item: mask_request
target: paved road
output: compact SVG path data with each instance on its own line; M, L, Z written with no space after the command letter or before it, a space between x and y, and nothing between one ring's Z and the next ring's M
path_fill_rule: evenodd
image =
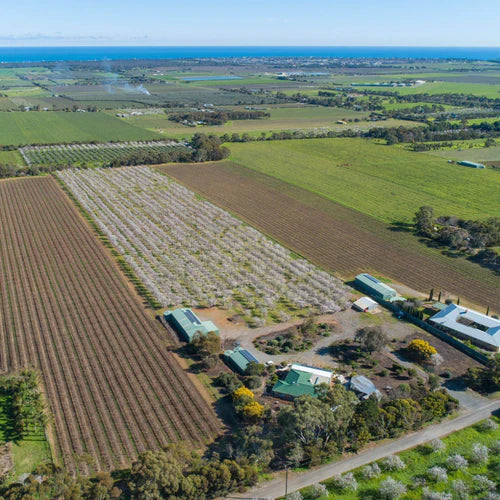
M375 447L335 463L325 465L300 473L290 473L288 480L288 493L297 490L367 464L385 457L425 443L433 439L440 438L489 417L493 412L500 409L500 400L486 400L480 404L476 404L474 408L455 418L426 428L420 431L412 433L401 438ZM284 495L285 482L283 472L280 476L243 494L236 494L230 498L265 499L274 499Z

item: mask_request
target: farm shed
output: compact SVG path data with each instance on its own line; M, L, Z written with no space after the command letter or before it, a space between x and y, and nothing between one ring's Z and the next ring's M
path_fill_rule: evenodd
M457 163L460 165L478 169L484 169L485 167L485 165L478 163L470 161L465 161L465 160L463 161L458 161Z
M500 320L454 304L450 305L430 318L429 321L435 326L463 340L468 340L479 347L496 352L500 351Z
M371 394L375 394L378 400L381 398L381 394L375 386L371 380L366 377L361 375L356 375L358 376L353 376L349 382L348 387L349 389L354 391L361 399L367 399Z
M278 380L272 390L273 395L285 399L292 399L306 394L316 398L315 390L315 386L322 383L330 384L333 376L333 372L298 364L293 364L284 380Z
M244 349L240 347L236 347L232 350L228 350L224 352L224 358L229 366L234 370L240 372L238 373L244 374L246 371L250 362L260 363L249 351Z
M201 321L191 309L183 308L165 312L164 315L165 320L174 328L181 338L187 342L191 342L195 334L198 333L205 335L210 332L214 332L219 336L219 330L213 322L209 321Z
M377 302L376 302L372 299L368 297L362 297L354 302L352 307L356 309L356 310L364 312L368 312L376 310L379 306Z
M393 289L367 273L363 273L356 276L355 281L355 285L360 289L364 291L370 295L378 299L389 301L397 296L397 292Z

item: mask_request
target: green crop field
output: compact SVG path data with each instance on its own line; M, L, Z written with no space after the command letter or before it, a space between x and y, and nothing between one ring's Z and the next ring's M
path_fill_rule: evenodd
M437 214L447 214L470 218L480 218L498 215L498 193L500 189L500 174L492 169L479 170L460 167L428 154L416 153L362 139L314 139L312 140L243 143L231 144L231 159L235 162L303 188L383 221L388 222L410 222L415 211L422 205L432 205Z
M43 433L30 435L20 440L14 429L14 423L11 414L11 401L9 396L2 394L0 397L0 442L12 442L12 455L14 466L14 474L18 476L26 472L30 472L43 461L51 459L51 454L49 445Z
M1 151L0 149L0 164L17 165L24 165L25 163L21 155L17 150L11 151Z
M145 140L159 138L158 134L126 123L105 113L52 112L12 112L10 113L0 113L0 145L40 144L45 143L55 143L76 141L80 142L122 140Z

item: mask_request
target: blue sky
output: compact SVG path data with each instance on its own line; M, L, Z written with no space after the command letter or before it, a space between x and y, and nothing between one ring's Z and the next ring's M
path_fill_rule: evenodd
M164 0L4 0L2 4L0 42L1 46L60 45L384 45L435 46L500 46L500 0L300 0L254 0L248 1L208 0L176 1Z

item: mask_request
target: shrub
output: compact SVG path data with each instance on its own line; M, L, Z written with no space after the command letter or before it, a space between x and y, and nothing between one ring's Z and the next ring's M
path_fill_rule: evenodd
M315 483L317 484L312 485L310 489L310 498L315 499L316 499L320 498L324 496L328 496L329 493L327 488L324 484L320 483Z
M246 404L243 408L243 415L246 419L251 420L257 420L262 418L264 411L264 407L259 403L255 401Z
M479 443L475 443L472 448L472 450L470 458L472 462L477 463L485 463L488 461L489 455L489 451L487 447L486 446Z
M341 490L357 490L358 485L353 473L349 472L341 476L337 476L334 480L335 487Z
M472 479L474 493L481 493L487 491L496 491L496 484L487 477L483 475L474 475Z
M467 500L469 497L469 488L467 484L462 480L457 480L452 481L451 486L451 487L457 500Z
M468 461L462 456L458 454L453 454L455 455L450 455L446 461L446 465L448 469L454 471L463 470L467 468L468 466Z
M435 452L439 452L444 450L445 448L446 450L446 445L442 440L438 439L433 439L435 440L430 441L429 445L432 451Z
M379 490L379 494L382 499L389 500L395 500L399 498L406 493L406 488L404 484L391 478L392 477L387 477L380 485Z
M297 491L287 494L286 499L287 500L303 500L303 496L302 495L299 491Z
M496 454L500 454L500 440L498 440L493 443L492 444L490 448L491 451Z
M452 377L452 376L451 372L448 370L447 370L443 372L441 376L444 378L449 379Z
M422 360L427 360L433 355L437 354L437 350L426 341L422 339L415 339L410 342L408 347L408 351L417 359Z
M433 466L435 467L431 467L428 471L427 474L429 478L436 482L440 482L447 481L448 477L446 469L442 467L438 466Z
M254 396L253 392L249 389L243 386L233 391L232 396L233 401L237 402L241 402L244 400L249 400L249 402L253 400Z
M453 497L452 494L444 492L437 492L433 491L426 487L426 488L423 489L422 496L422 500L452 500Z
M373 478L378 477L381 473L380 467L379 467L377 463L373 463L375 464L364 466L361 472L362 476L365 480L369 480Z
M486 432L497 429L498 425L494 420L490 419L486 419L479 424L479 430Z
M251 377L246 377L244 381L245 385L250 389L257 389L262 385L262 381L260 377L258 376L249 376Z
M390 455L392 456L388 456L382 463L382 466L383 470L388 471L399 471L404 470L406 466L404 462L400 457L395 455Z

